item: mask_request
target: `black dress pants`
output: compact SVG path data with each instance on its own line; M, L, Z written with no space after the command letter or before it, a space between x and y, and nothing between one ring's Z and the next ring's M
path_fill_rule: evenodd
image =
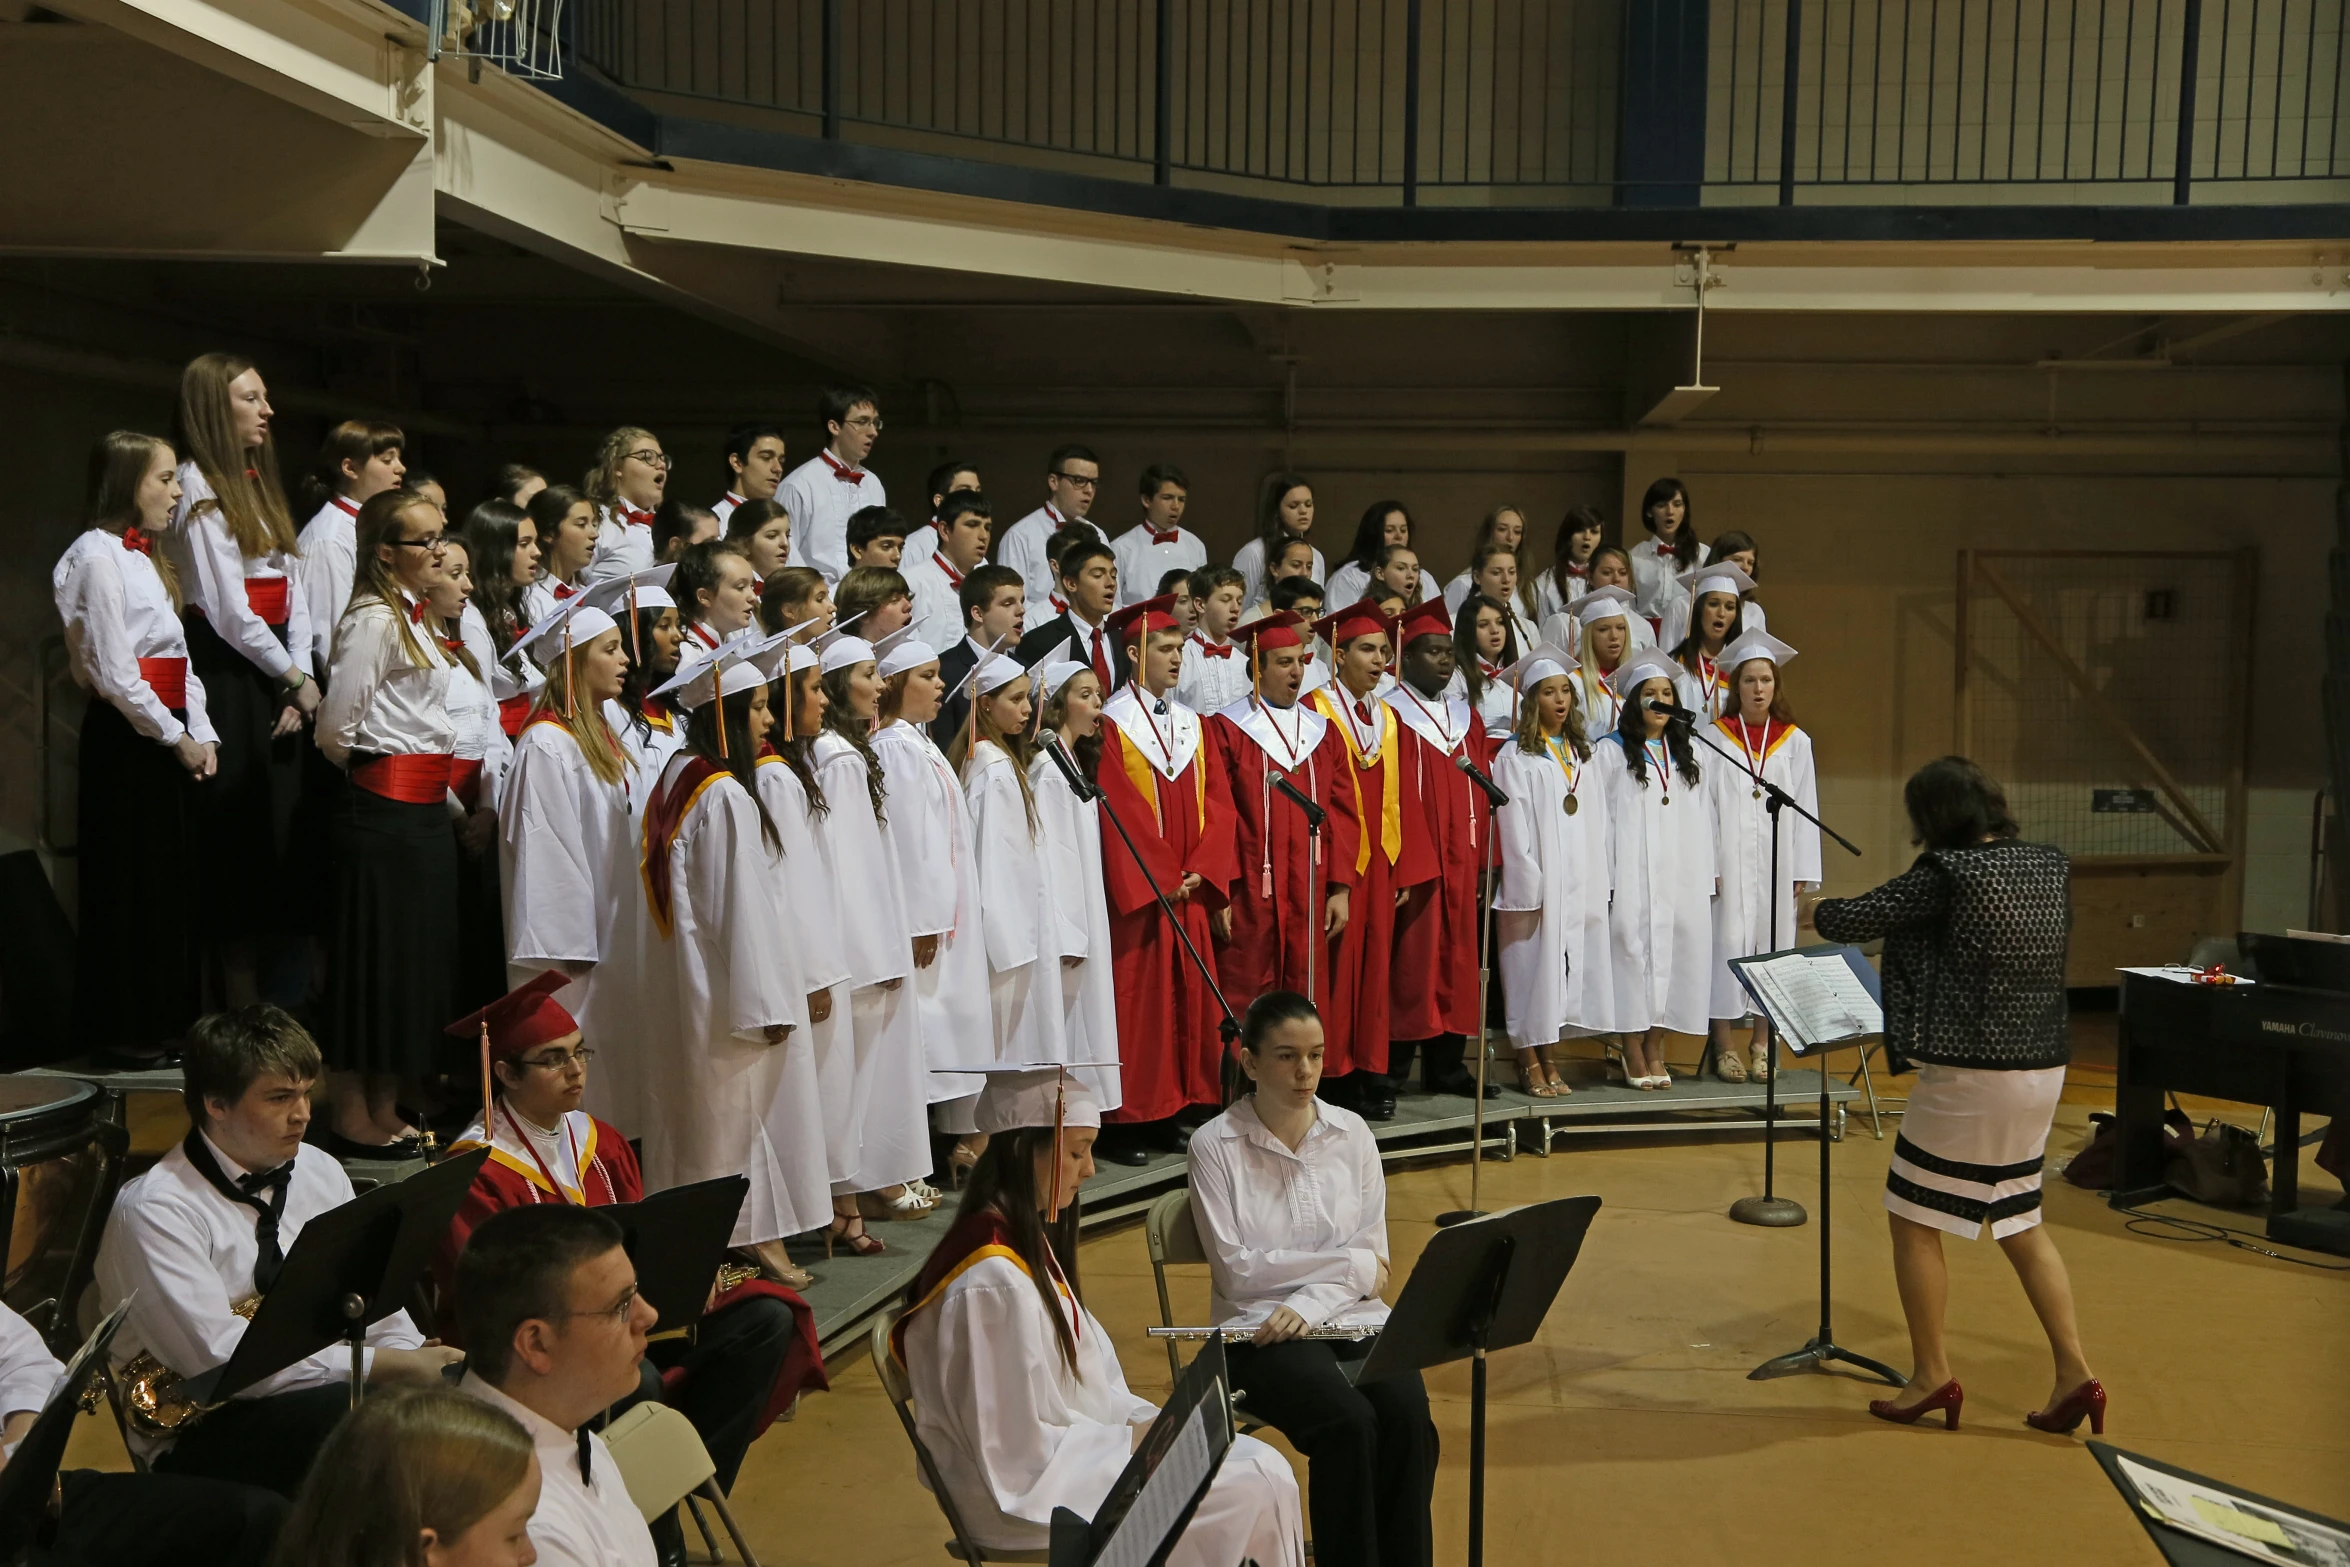
M320 1447L350 1407L348 1384L339 1382L256 1399L234 1399L208 1413L151 1464L155 1472L262 1487L290 1499L296 1495Z
M290 1507L282 1496L256 1487L177 1475L67 1471L61 1477L63 1510L52 1541L33 1553L33 1562L45 1567L263 1567Z
M1433 1559L1431 1501L1439 1445L1422 1381L1417 1372L1358 1387L1348 1381L1341 1362L1364 1359L1372 1344L1298 1340L1261 1349L1242 1342L1227 1347L1228 1368L1235 1388L1246 1393L1242 1412L1279 1430L1309 1460L1309 1513L1316 1562L1349 1567L1426 1567Z

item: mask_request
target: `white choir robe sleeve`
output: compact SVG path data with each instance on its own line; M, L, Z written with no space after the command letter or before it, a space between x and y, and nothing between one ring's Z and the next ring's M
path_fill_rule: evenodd
M999 748L985 743L976 756L985 758L965 788L973 821L985 943L990 971L1001 974L1034 964L1042 958L1056 957L1054 935L1043 928L1043 846L1032 837L1023 797L1013 763Z
M1094 1390L1093 1402L1126 1411L1122 1423L1087 1418L1061 1396L1065 1370L1058 1341L1031 1281L1013 1274L1000 1283L965 1281L934 1304L937 1364L953 1371L940 1379L943 1407L924 1410L926 1421L934 1419L956 1432L960 1452L971 1460L997 1509L1009 1517L1047 1528L1056 1505L1091 1514L1131 1459L1135 1428L1154 1419L1156 1408L1126 1390L1121 1374L1115 1387ZM1099 1333L1099 1324L1081 1318L1082 1330Z
M601 886L589 839L577 817L585 791L587 762L567 736L550 745L536 737L536 726L525 730L501 798L500 827L509 961L518 968L557 968L575 977L588 972L604 955L601 901L618 890Z
M1541 834L1535 810L1546 801L1522 785L1519 776L1527 765L1552 765L1548 758L1528 757L1511 739L1496 753L1491 771L1497 784L1509 797L1509 803L1494 815L1499 876L1491 907L1500 912L1536 912L1544 907L1545 881L1540 851Z
M1364 1211L1368 1220L1342 1249L1310 1251L1263 1244L1269 1237L1248 1235L1242 1225L1234 1172L1223 1152L1235 1143L1219 1138L1194 1140L1214 1145L1193 1153L1189 1175L1193 1211L1220 1295L1234 1302L1277 1298L1312 1326L1375 1295L1378 1267L1385 1253L1385 1191L1375 1160L1364 1184Z
M849 741L826 734L812 748L819 785L830 807L823 824L839 891L842 945L852 987L863 988L905 978L914 972L893 845L874 818L869 801L867 767Z
M1788 847L1789 868L1782 873L1791 882L1819 884L1823 878L1821 838L1819 828L1805 816L1795 816L1789 830ZM1787 789L1804 811L1815 817L1819 812L1815 755L1809 734L1799 730L1784 742L1794 779Z
M811 815L806 791L781 756L763 757L757 771L762 796L782 840L785 885L784 909L789 939L797 951L803 985L811 992L846 983L851 976L843 941L839 889L826 843L819 837L823 825Z
M298 662L248 604L244 582L243 556L217 505L197 516L197 503L214 499L210 489L192 463L183 463L180 470L183 492L181 507L166 545L178 565L189 608L203 615L216 634L267 674L281 680ZM304 647L302 664L306 665L308 649ZM289 617L289 642L293 630Z
M713 1032L722 1030L748 1043L763 1043L768 1026L805 1027L806 992L780 903L782 880L774 851L766 845L756 802L738 786L706 789L672 849L673 874L682 871L690 882L691 907L701 915L699 975L680 977L698 980L706 998L706 1014Z
M82 558L62 569L56 584L57 608L96 695L116 708L139 734L166 746L174 745L183 732L195 732L200 740L211 740L208 723L198 728L201 705L200 685L191 667L187 675L189 722L185 729L142 676L128 627L126 594L120 564L104 558L104 549L79 552Z
M65 1370L29 1323L10 1308L0 1304L0 1422L21 1413L38 1411L44 1406Z
M959 880L954 870L957 856L952 816L933 792L941 781L922 742L886 736L876 737L874 749L884 769L888 792L887 830L895 846L907 932L910 937L943 936L953 931L957 923Z

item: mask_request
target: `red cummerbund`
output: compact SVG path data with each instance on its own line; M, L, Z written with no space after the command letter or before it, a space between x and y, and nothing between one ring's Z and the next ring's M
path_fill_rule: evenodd
M500 724L503 731L510 739L519 736L531 709L533 698L528 694L520 694L503 700L498 704Z
M421 804L444 801L451 785L455 759L448 754L384 755L352 767L351 782L381 797L401 802Z
M484 762L481 758L452 758L449 786L460 802L470 811L478 807Z
M187 677L188 661L182 657L142 658L137 660L140 676L167 709L184 711L187 706Z
M262 621L272 626L284 626L289 620L289 579L283 576L271 577L247 577L244 582L249 607Z

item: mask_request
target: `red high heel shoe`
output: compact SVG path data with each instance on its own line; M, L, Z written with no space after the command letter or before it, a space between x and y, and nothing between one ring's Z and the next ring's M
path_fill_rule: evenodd
M2029 1428L2052 1433L2069 1434L2076 1429L2084 1417L2090 1420L2093 1435L2102 1435L2108 1396L2098 1379L2092 1378L2075 1389L2049 1410L2026 1413L2023 1421Z
M1958 1381L1953 1379L1944 1383L1919 1404L1899 1409L1891 1399L1871 1400L1868 1411L1877 1418L1891 1422L1908 1425L1915 1424L1928 1413L1938 1410L1945 1412L1946 1429L1955 1430L1959 1427L1963 1391Z

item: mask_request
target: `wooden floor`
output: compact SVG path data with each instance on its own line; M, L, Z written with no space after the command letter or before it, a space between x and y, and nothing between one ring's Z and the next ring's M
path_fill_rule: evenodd
M2025 1431L2019 1419L2048 1389L2046 1350L2018 1287L1992 1242L1951 1243L1953 1354L1968 1397L1962 1431L1887 1426L1865 1415L1870 1384L1825 1374L1749 1383L1750 1367L1809 1338L1816 1322L1816 1229L1760 1230L1729 1223L1723 1210L1760 1185L1760 1145L1745 1139L1590 1139L1483 1171L1484 1207L1596 1192L1606 1202L1576 1270L1539 1340L1493 1361L1488 1549L1495 1563L1852 1562L2151 1564L2161 1560L2079 1442ZM2111 1392L2110 1441L2338 1517L2350 1513L2350 1278L2227 1247L2133 1235L2101 1199L2050 1178L2047 1217L2072 1270L2091 1358ZM752 1450L735 1494L736 1513L765 1563L795 1567L886 1567L943 1563L944 1526L867 1362L837 1356L832 1393L811 1396ZM1898 1366L1907 1358L1878 1196L1889 1151L1856 1113L1848 1139L1831 1147L1839 1341ZM1130 1382L1147 1398L1166 1390L1165 1352L1142 1333L1157 1313L1138 1223L1086 1243L1081 1260L1088 1303L1113 1331ZM1428 1378L1445 1454L1435 1501L1439 1561L1464 1560L1468 1401L1465 1367ZM1468 1200L1467 1166L1447 1164L1392 1172L1389 1221L1400 1279L1431 1232L1433 1215ZM2053 1167L2085 1140L2087 1110L2111 1104L2109 1020L2080 1019L2081 1050L2049 1150ZM1816 1144L1783 1143L1780 1189L1816 1210ZM74 1461L119 1467L120 1446L92 1419L78 1435ZM2164 1210L2258 1231L2258 1219L2172 1202ZM2332 1201L2338 1184L2303 1161L2304 1201ZM1179 1312L1204 1307L1204 1272L1183 1282ZM2203 1107L2251 1125L2257 1111Z

